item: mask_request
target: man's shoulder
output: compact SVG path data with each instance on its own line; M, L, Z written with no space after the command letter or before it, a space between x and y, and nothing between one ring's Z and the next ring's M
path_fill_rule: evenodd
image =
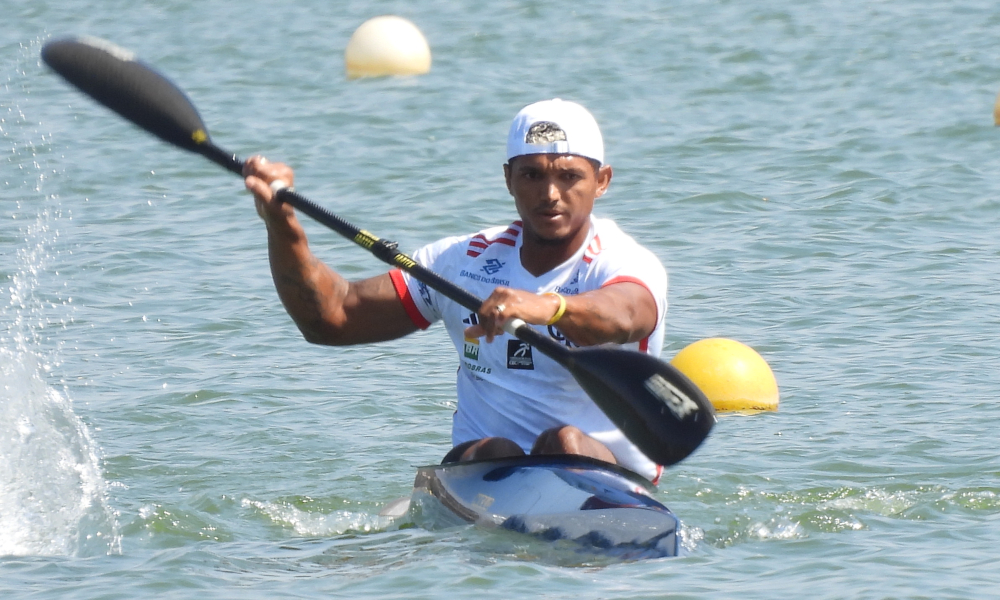
M666 289L667 272L663 264L654 252L640 244L633 238L621 230L614 221L607 219L598 219L594 218L594 235L583 256L583 261L587 263L591 272L602 284L620 277L637 277L657 289Z
M614 281L637 280L647 287L662 305L661 310L665 310L665 303L668 275L663 263L655 253L624 232L611 219L595 219L595 235L583 258L590 266L591 273L602 286Z
M611 241L626 243L638 244L633 237L626 233L613 219L604 217L594 217L592 220L596 234Z
M654 254L630 235L626 233L610 218L595 218L593 219L595 235L588 251L598 250L597 254L604 254L606 250L609 256L647 255L655 259Z

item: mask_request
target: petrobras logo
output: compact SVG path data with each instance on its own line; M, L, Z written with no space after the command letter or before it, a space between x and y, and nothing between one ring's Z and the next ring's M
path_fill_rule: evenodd
M697 413L699 409L697 404L675 386L668 381L661 375L656 373L644 382L644 387L652 394L664 402L667 407L678 420L682 420L692 413Z
M464 338L464 356L468 359L478 361L479 359L480 346L478 338Z
M471 373L491 374L492 371L490 367L483 366L465 361L463 361L461 365Z
M502 270L505 265L506 264L495 258L492 258L487 260L485 265L480 269L489 275L494 275L498 272Z

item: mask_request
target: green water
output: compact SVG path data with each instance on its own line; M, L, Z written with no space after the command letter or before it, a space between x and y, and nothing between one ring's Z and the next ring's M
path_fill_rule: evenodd
M996 442L1000 315L999 138L990 113L1000 87L1000 13L992 2L799 2L577 3L327 2L292 0L275 6L177 0L153 3L11 0L0 39L0 123L5 157L0 166L0 590L5 598L262 598L266 597L495 598L954 598L989 597L1000 583L992 551L1000 534L1000 455ZM359 225L411 249L438 238L513 220L514 210L502 182L503 145L509 119L524 103L555 96L582 101L601 121L616 179L597 207L658 254L671 273L666 357L698 339L722 335L752 345L770 362L782 391L780 412L723 418L699 452L668 471L657 495L683 519L685 557L617 564L524 539L469 529L427 531L377 516L384 504L408 493L415 465L436 462L448 448L456 359L440 328L375 348L329 349L303 343L276 298L268 271L263 228L240 181L203 160L158 143L76 93L39 63L45 39L90 33L124 45L171 76L193 98L217 143L244 156L260 151L296 165L298 190ZM342 74L342 49L358 24L377 14L401 14L422 28L435 55L432 73L418 78L347 81ZM308 225L314 252L352 278L377 274L381 264L317 225Z

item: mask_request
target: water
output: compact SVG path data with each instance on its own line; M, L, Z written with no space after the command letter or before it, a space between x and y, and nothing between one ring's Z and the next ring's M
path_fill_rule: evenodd
M480 597L627 598L689 597L960 598L989 596L1000 582L990 553L1000 532L996 333L1000 324L998 137L990 113L1000 85L1000 14L991 2L690 2L675 6L639 1L620 7L584 0L565 7L539 2L286 2L273 15L254 5L176 0L158 3L12 0L0 39L2 162L0 297L0 592L10 598ZM405 248L513 218L500 175L506 126L518 107L556 95L586 103L602 123L616 180L597 208L656 251L671 272L667 357L697 339L724 335L754 346L772 364L783 394L778 414L725 417L699 452L669 470L658 496L684 520L686 557L619 564L479 530L424 531L377 516L381 507L408 492L414 466L436 461L447 448L455 361L440 330L380 346L339 351L302 343L272 290L261 224L238 180L205 161L154 141L73 91L39 64L38 53L46 38L68 34L95 34L129 48L171 76L192 97L219 144L245 156L258 151L296 164L300 192ZM412 19L428 36L436 61L429 76L346 82L340 58L348 37L365 18L391 12ZM381 264L316 225L308 225L315 252L353 278L379 273Z

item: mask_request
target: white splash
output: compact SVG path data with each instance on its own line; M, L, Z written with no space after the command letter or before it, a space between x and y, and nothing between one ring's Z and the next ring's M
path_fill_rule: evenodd
M107 486L100 469L98 456L86 425L74 412L69 398L48 382L55 359L45 355L43 347L51 341L38 333L48 325L43 304L33 294L38 275L44 268L47 225L43 214L26 232L25 247L16 251L20 268L8 277L8 302L0 308L0 425L0 555L57 555L90 554L96 551L117 552L121 543L115 519L107 504Z
M3 71L16 74L5 87L15 94L0 97L0 132L8 149L6 163L16 169L21 180L3 180L5 207L0 235L10 238L19 237L21 242L5 241L4 260L0 274L0 473L0 555L85 555L121 552L117 521L107 502L107 484L103 478L96 449L86 424L73 412L72 403L52 375L59 349L51 331L65 325L70 300L58 300L48 287L41 291L40 279L51 279L45 271L56 234L49 224L56 218L48 208L57 198L43 194L43 183L51 169L45 166L47 141L19 104L28 102L29 87L25 64L37 64L38 45L22 47L21 65Z
M0 377L3 383L0 393L0 555L70 555L120 551L120 538L114 516L106 504L107 489L87 427L72 410L71 404L65 395L46 385L41 375L43 369L36 356L28 352L17 352L5 346L0 348Z
M339 535L349 531L366 532L383 531L393 523L393 518L352 511L340 510L329 513L316 513L304 511L286 503L263 502L245 499L241 502L244 508L254 508L277 524L292 528L299 536L324 536Z
M705 540L705 533L703 529L695 526L689 526L681 521L681 527L678 533L679 537L681 554L685 555L692 553L697 549L698 545Z
M764 522L756 523L750 529L748 534L761 540L772 539L787 540L807 537L805 532L800 524L786 517L776 517Z
M881 489L872 489L859 496L851 496L840 498L835 498L822 503L817 507L822 510L859 511L869 512L885 516L892 516L900 514L913 507L916 503L914 494L905 492L891 492Z

